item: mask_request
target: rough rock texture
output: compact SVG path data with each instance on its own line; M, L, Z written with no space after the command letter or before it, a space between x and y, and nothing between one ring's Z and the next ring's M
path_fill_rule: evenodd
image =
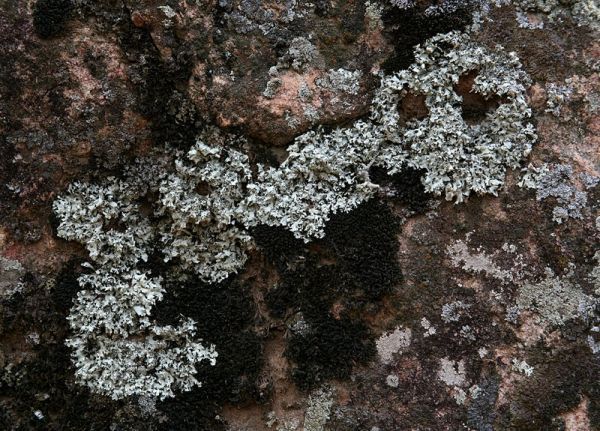
M271 0L1 0L0 17L0 430L337 430L554 430L577 431L600 430L600 53L597 3L591 0L522 0L490 2L483 0ZM144 298L149 305L128 310L140 323L124 342L156 341L157 332L192 318L196 330L163 340L156 349L176 349L179 337L216 346L216 363L200 362L190 372L197 378L163 399L132 385L125 396L95 392L78 379L92 346L80 346L81 361L75 361L69 347L82 281L96 270L114 270L90 256L85 244L65 240L59 227L72 212L56 213L52 207L73 182L98 185L119 180L135 188L127 207L160 233L166 219L158 202L172 195L166 180L212 126L236 139L215 138L223 152L212 159L227 165L226 154L243 154L244 183L228 184L205 169L168 213L177 218L189 192L212 211L229 188L239 190L241 201L266 169L275 180L287 167L285 160L309 160L293 172L311 185L336 182L338 163L350 163L340 171L350 186L360 183L362 196L346 208L327 213L322 238L298 239L283 223L251 218L245 207L223 209L218 229L238 229L247 235L243 260L220 250L237 264L215 283L176 259L164 261L164 243L151 236L135 269L161 281L161 296ZM296 146L298 142L318 148L327 136L351 136L348 142L394 145L397 152L418 153L423 136L436 142L436 164L455 158L444 156L444 141L429 129L406 140L402 130L426 123L436 96L398 89L398 123L392 139L372 115L372 103L383 79L419 63L414 46L452 30L466 33L471 45L493 53L498 43L522 64L524 92L504 88L511 98L477 93L477 70L450 78L453 106L476 137L478 124L506 106L506 99L524 97L537 138L530 153L518 156L521 169L509 169L494 195L471 194L461 203L448 202L428 191L429 166L398 164L392 172L366 150L331 157L326 150L316 163ZM106 213L94 221L101 229L127 237L124 222ZM205 229L210 217L194 214L182 221L182 232ZM142 365L120 356L119 363L142 374L157 367L150 352ZM512 151L501 130L496 136L503 152ZM143 166L135 182L130 177L136 159ZM301 199L308 215L313 207L309 196ZM274 200L286 199L284 186ZM442 171L458 176L447 164ZM101 203L110 208L112 194ZM492 157L479 147L480 158Z

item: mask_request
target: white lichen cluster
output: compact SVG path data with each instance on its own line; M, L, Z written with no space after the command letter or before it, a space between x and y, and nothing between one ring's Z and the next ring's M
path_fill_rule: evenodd
M472 304L467 304L462 301L458 300L450 303L444 304L442 307L441 317L443 321L447 323L459 321L464 314L468 315L468 311L472 306Z
M373 196L376 186L369 181L368 169L377 152L379 144L378 133L367 123L359 121L349 129L336 129L330 133L326 133L320 129L303 134L288 148L289 156L278 168L258 166L258 179L247 186L247 197L244 203L246 209L243 222L248 226L260 224L285 227L297 237L306 240L324 235L324 228L331 215L338 212L347 212Z
M385 143L378 161L394 174L406 166L427 170L423 182L427 191L461 202L473 192L496 194L503 183L507 168L517 168L522 159L528 155L536 136L532 125L525 120L532 114L526 102L525 87L529 81L514 53L506 53L500 48L492 52L472 42L467 34L452 32L434 37L415 49L416 62L408 69L382 78L382 85L373 101L372 120L384 127ZM462 98L454 89L462 75L477 72L472 90L486 98L499 97L505 101L479 124L469 124L463 119L461 106ZM423 120L411 120L404 126L400 124L400 115L397 108L400 101L409 91L413 94L424 95L429 114Z
M530 366L525 360L519 360L515 358L514 357L511 361L511 366L512 370L520 373L523 374L528 377L532 376L534 371L534 367Z
M147 261L149 246L153 239L153 231L147 219L141 216L136 200L140 197L135 189L125 181L111 177L106 180L105 184L90 184L77 182L70 185L66 193L54 202L54 210L61 222L58 228L58 235L63 238L84 244L88 251L91 259L95 262L102 265L106 264L133 265L140 261Z
M333 391L329 386L325 386L316 390L309 396L307 408L305 414L303 428L304 431L324 431L326 424L329 419L331 413L331 409L333 405Z
M389 0L390 4L398 8L403 9L407 9L411 8L415 6L415 0Z
M252 244L252 240L245 230L237 225L237 221L245 217L244 210L245 188L251 177L251 173L247 156L229 147L236 144L235 137L229 135L225 136L212 128L203 132L192 149L186 154L186 160L179 159L175 160L175 172L168 175L160 184L159 189L160 195L157 215L164 216L166 220L159 224L161 247L166 263L175 259L182 270L195 272L205 282L218 282L240 269L246 261L246 251Z
M164 293L160 278L154 278L136 267L147 260L158 232L142 210L141 200L148 191L148 186L141 186L145 178L131 176L137 171L135 166L130 170L129 181L110 178L100 185L73 183L67 193L54 201L54 209L61 222L58 228L58 236L83 243L88 250L92 264L86 264L95 271L79 277L78 282L83 289L78 293L68 318L72 333L65 344L73 348L72 358L76 368L76 379L93 391L117 399L133 395L161 398L173 396L175 389L188 390L199 383L194 377L196 364L205 359L214 365L217 354L213 346L206 347L194 340L195 323L187 318L178 327L158 325L150 319L151 309ZM157 183L159 176L146 184Z
M21 291L23 287L23 282L21 281L25 273L25 269L18 260L10 260L0 255L0 299L8 299L16 293Z
M290 67L296 70L301 70L309 65L316 60L319 55L318 49L307 39L303 37L296 37L291 42L285 57Z
M376 342L376 346L379 357L382 363L387 364L393 360L394 356L400 354L410 346L412 338L412 332L410 328L402 329L400 327L396 327L394 331L388 333L382 334Z
M562 106L568 102L572 96L574 90L572 85L570 85L570 80L566 80L566 85L560 85L553 83L548 83L546 86L546 93L547 97L545 113L546 112L552 113L554 116L559 117L561 116Z
M354 71L350 71L342 68L337 69L332 69L322 78L318 78L315 83L321 87L335 91L340 91L348 94L357 95L360 89L360 80L362 76L362 72L358 70Z
M174 396L174 389L187 391L199 383L194 376L196 372L195 364L205 359L214 365L217 354L212 346L207 348L192 339L195 333L195 323L189 318L176 327L156 325L149 317L153 305L162 298L163 290L158 279L152 279L146 274L136 270L122 273L103 269L89 275L80 276L79 282L85 288L78 294L68 319L74 335L65 343L73 349L72 357L76 368L75 375L79 382L88 386L92 391L118 399L134 395L162 398Z

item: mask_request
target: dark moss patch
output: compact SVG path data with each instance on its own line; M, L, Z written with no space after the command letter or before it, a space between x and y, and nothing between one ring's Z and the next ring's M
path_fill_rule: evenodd
M72 377L73 371L70 360L70 350L62 343L39 346L36 350L34 359L21 363L0 379L0 390L4 396L9 397L1 403L4 410L4 417L8 422L8 426L1 428L8 430L62 430L109 429L117 404L103 399L92 399L86 389L75 384ZM33 414L38 409L44 416L41 420ZM12 376L19 376L16 381Z
M40 38L47 39L61 34L65 28L68 21L71 16L73 9L73 4L71 0L37 0L33 8L33 23L36 33Z
M75 259L66 264L64 268L60 272L56 278L54 287L51 293L52 299L58 311L66 315L72 306L77 293L81 288L78 282L78 278L81 273L81 260Z
M167 399L159 404L159 410L168 417L168 420L159 424L157 428L160 431L177 431L181 430L192 431L224 431L228 428L226 424L218 415L218 408L214 406L212 401L207 399L204 393L204 388L196 388L188 392L178 394L175 398Z
M536 367L535 374L520 386L511 401L510 408L501 419L505 423L510 424L511 429L526 430L555 429L560 414L571 410L578 406L584 397L592 400L599 390L600 384L600 363L597 358L592 355L585 345L573 345L566 349L554 350L540 345L532 352L528 362Z
M193 104L178 88L178 83L187 82L191 68L190 60L184 53L178 63L164 64L159 60L157 51L153 54L143 71L145 76L140 86L141 110L144 115L152 120L152 131L153 139L156 144L167 144L184 149L188 148L195 143L196 137L200 131L200 119Z
M465 1L463 5L450 13L431 15L426 15L424 9L420 6L404 9L393 7L386 11L382 18L385 26L387 36L394 47L394 53L383 63L383 70L387 73L405 69L414 62L414 46L440 33L446 33L453 30L463 30L472 20L472 1Z
M390 292L394 285L401 281L401 272L397 262L398 245L397 238L399 223L386 205L376 200L371 200L361 205L352 211L333 216L326 226L325 233L325 241L334 251L339 263L340 271L344 277L341 281L346 282L357 290L368 300L380 299L383 295Z
M360 316L373 307L374 303L390 292L402 280L396 257L398 249L396 235L399 228L398 222L386 205L374 200L363 204L349 213L334 215L328 223L324 239L311 243L293 265L285 266L283 260L278 266L282 280L277 287L268 292L265 299L273 317L284 318L293 313L300 313L307 326L306 331L293 333L285 353L293 364L292 376L296 384L303 389L311 388L328 379L349 377L354 365L367 362L375 352L373 338ZM275 256L286 254L298 257L299 246L286 241L281 244L273 240L279 238L270 233L269 253Z
M211 405L216 405L225 401L239 403L252 399L261 398L257 386L257 378L262 366L262 345L260 339L252 330L256 309L249 295L248 287L230 279L222 283L209 285L196 280L182 285L168 286L164 299L154 308L154 314L160 324L176 324L182 316L194 319L197 323L197 337L215 345L219 356L215 366L202 364L199 368L198 379L203 382L200 392L197 396L204 397L204 402Z
M401 172L393 175L388 175L385 169L378 167L372 167L369 173L372 181L377 184L391 189L394 195L394 200L404 205L411 211L418 213L422 213L426 211L430 200L433 197L431 193L427 193L421 179L425 173L424 169L419 170L409 167L404 168Z
M104 79L107 75L107 71L106 60L103 56L99 55L95 55L91 49L85 52L83 59L86 66L94 78L100 80Z
M348 377L354 365L366 363L375 353L374 341L370 338L368 329L363 323L352 321L347 318L336 320L330 317L326 317L309 324L308 333L295 335L291 338L285 355L293 362L292 376L296 384L303 389L311 388L331 378L343 379Z
M303 241L298 239L288 230L282 227L274 227L263 225L259 225L252 229L251 232L256 244L268 260L272 263L281 271L286 271L300 255L304 253L305 249L305 245Z

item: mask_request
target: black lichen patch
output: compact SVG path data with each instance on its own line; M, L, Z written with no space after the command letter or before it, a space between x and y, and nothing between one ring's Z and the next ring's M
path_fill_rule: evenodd
M61 34L65 28L73 10L73 4L71 0L37 0L33 8L33 23L36 33L40 38L47 39Z
M80 268L81 260L75 259L68 263L61 271L56 278L54 287L52 290L51 295L56 308L60 312L66 315L72 306L77 293L81 288L78 282L78 278L80 274Z
M274 245L275 236L271 235L271 243L266 249L266 253L276 256L291 255L295 257L294 266L279 265L282 281L278 287L269 292L266 299L273 312L278 316L283 316L285 304L289 308L298 308L304 313L317 319L325 315L334 302L339 301L345 309L360 310L374 301L378 301L402 281L402 274L397 262L398 245L396 236L399 228L398 221L386 205L376 200L372 200L347 213L333 215L325 229L325 238L308 245L309 251L304 250L303 246L297 249L291 247L294 243L289 236L284 245Z
M303 318L305 329L293 331L285 353L292 363L292 377L299 388L308 389L332 378L341 379L349 377L354 365L366 363L374 354L374 343L372 335L362 319L362 315L370 310L402 280L396 257L398 250L396 235L399 228L398 222L386 205L375 200L363 204L349 213L334 215L328 223L324 239L309 244L292 265L278 264L281 280L280 284L266 295L266 302L273 317L281 319L294 314ZM298 256L298 251L291 246L292 242L276 243L271 232L269 245L262 244L272 256L284 254Z
M9 371L3 371L3 375L0 379L0 392L7 398L0 403L0 410L5 414L0 414L0 428L7 430L59 430L71 431L87 429L109 429L116 405L108 400L92 399L87 391L74 383L72 378L73 372L69 355L69 349L61 343L41 346L37 350L35 359L22 363ZM35 416L37 410L43 417ZM6 422L2 423L3 418Z
M401 172L393 175L388 175L384 169L380 167L372 167L369 173L371 180L375 183L390 189L393 192L394 200L407 207L407 209L418 214L425 212L427 210L429 201L433 197L431 193L427 193L423 184L422 179L425 173L423 169L416 169L409 167L404 168Z
M397 238L399 223L386 205L376 200L372 200L361 205L354 210L347 213L338 214L332 217L325 230L325 243L335 252L340 271L345 277L339 281L347 283L345 290L353 288L361 293L367 300L376 300L390 292L393 287L401 281L401 272L397 262L398 245Z
M224 431L228 429L227 424L219 417L218 410L209 402L207 406L207 400L204 394L204 388L196 388L189 392L179 394L174 398L168 399L161 403L159 408L168 416L168 420L159 424L157 428L160 431L176 431L180 430L193 431Z
M219 355L215 366L200 364L197 377L202 383L202 387L194 390L194 394L188 396L183 393L170 403L177 403L179 399L201 397L204 404L210 408L217 409L223 402L240 403L261 397L257 381L263 363L261 339L252 331L256 311L250 296L248 287L232 278L218 284L206 284L196 280L182 285L168 286L164 299L154 308L154 314L160 324L176 324L182 316L197 321L197 337L207 343L214 344ZM192 410L189 414L195 414Z
M13 365L0 368L0 430L61 430L108 429L113 421L113 414L120 404L101 397L93 397L86 388L75 383L74 368L70 359L71 350L64 345L69 323L65 317L72 297L78 288L74 269L76 260L63 269L57 279L57 285L50 293L35 275L24 276L22 289L10 303L3 301L0 305L0 313L3 319L0 335L3 357Z
M285 272L306 250L305 244L302 240L295 238L293 234L288 230L282 227L274 226L260 225L253 228L251 232L256 244L263 253L269 262L275 265L279 271Z
M214 343L219 354L215 367L204 363L199 365L196 377L203 385L188 392L180 393L174 398L159 403L158 408L168 417L168 421L159 426L159 430L226 430L226 425L219 417L219 412L223 404L227 402L237 404L260 399L262 395L258 387L258 377L263 364L261 339L252 331L251 325L254 321L255 309L249 295L248 287L228 278L224 283L210 285L197 281L189 282L183 285L169 287L164 299L155 308L154 313L159 323L174 324L183 316L191 318L198 322L197 337L204 340L205 344Z
M374 342L370 336L368 328L362 323L344 317L339 320L329 317L314 320L306 333L295 335L291 338L285 355L293 362L292 378L301 389L307 389L315 386L331 378L343 379L349 376L353 366L357 364L363 364L373 357L375 350Z
M387 73L405 69L414 62L414 46L440 33L445 33L455 30L462 30L471 23L472 18L471 5L472 1L465 1L463 5L452 12L432 15L426 14L423 8L418 6L413 8L403 9L392 7L382 17L386 30L387 37L394 46L394 53L383 63L383 70Z

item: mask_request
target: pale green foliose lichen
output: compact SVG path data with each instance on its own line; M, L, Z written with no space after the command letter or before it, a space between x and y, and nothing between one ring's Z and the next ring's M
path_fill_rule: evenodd
M331 409L333 405L333 392L331 388L327 387L322 387L311 394L308 401L308 406L305 414L303 431L324 431L326 424L329 419L331 413Z
M453 32L433 37L415 49L416 62L407 69L382 78L382 84L373 101L372 119L384 128L385 144L377 160L393 174L406 166L427 170L423 182L427 191L461 202L473 192L496 194L503 183L507 168L516 168L529 153L536 136L532 124L526 121L532 112L527 104L525 90L529 80L514 53L506 53L499 47L493 52L471 41L466 33ZM472 90L486 98L499 97L505 101L479 124L469 124L463 119L461 106L462 98L454 89L462 75L477 72ZM424 95L429 114L423 120L412 120L402 127L397 105L409 91L414 94Z
M166 221L159 225L160 238L165 261L176 259L181 269L195 272L206 282L218 282L240 269L247 259L246 250L252 246L252 240L243 228L236 226L236 221L243 218L244 187L250 181L251 175L247 156L225 146L225 139L214 129L208 129L199 138L195 145L187 154L186 160L179 159L175 160L175 172L169 175L160 183L159 190L160 194L157 215L166 217Z
M243 221L247 226L262 224L285 227L297 237L306 240L324 235L324 227L331 214L339 212L348 212L373 196L376 187L368 178L368 169L379 147L378 132L367 123L358 120L350 129L336 129L330 133L326 133L321 130L312 131L298 137L293 145L288 148L289 157L277 168L258 166L258 179L248 185L248 194L244 203L246 209Z
M103 268L89 275L82 275L78 281L84 289L79 292L68 318L73 334L65 343L73 349L72 357L76 368L75 375L79 382L89 387L92 391L118 399L134 395L162 398L174 396L174 388L186 391L200 384L194 377L196 363L207 360L214 365L217 354L213 345L206 347L194 341L195 323L189 318L176 327L155 325L150 319L151 308L161 298L164 291L158 278L153 279L146 274L136 270Z

